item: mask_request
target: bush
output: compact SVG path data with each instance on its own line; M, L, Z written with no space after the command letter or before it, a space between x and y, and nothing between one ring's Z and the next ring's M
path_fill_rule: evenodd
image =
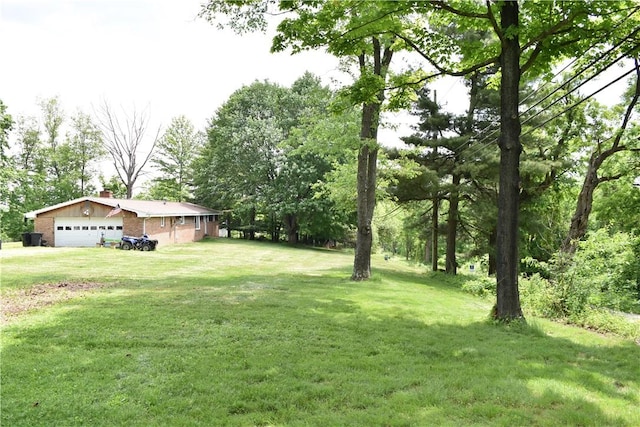
M534 273L522 278L519 286L522 306L524 310L534 315L555 319L561 319L577 325L604 332L611 332L627 337L640 338L640 323L627 318L622 312L638 313L640 309L640 240L626 233L609 233L604 228L590 234L587 240L580 243L574 255L569 259L556 258L549 266L550 278L544 277L544 271ZM523 260L524 264L534 271L539 267L535 261Z
M595 308L586 310L578 316L571 316L569 321L577 325L605 333L613 333L620 336L636 340L640 340L640 321L634 321L626 318L624 314L613 312L609 310Z
M585 310L590 307L603 308L628 312L637 312L640 308L640 267L637 260L640 255L640 240L626 233L617 233L611 234L605 229L601 229L595 232L590 233L587 240L581 242L570 264L564 268L558 270L555 279L562 288L565 298L566 309L568 313L574 313Z
M520 279L520 290L521 302L524 310L533 315L559 320L563 320L582 327L606 333L612 333L627 338L640 339L640 321L633 321L623 314L608 309L584 305L584 301L588 299L585 293L566 287L559 286L535 273L532 277Z
M537 274L545 279L549 279L551 275L550 269L548 263L540 261L531 257L527 257L522 259L520 263L520 271L524 276L528 277Z
M566 313L563 302L564 298L561 289L554 285L548 280L543 277L537 273L529 277L520 278L519 287L522 307L534 315L555 319L565 317Z
M496 294L496 279L491 277L483 276L474 277L472 280L467 281L462 284L462 290L468 293L479 296L487 296Z

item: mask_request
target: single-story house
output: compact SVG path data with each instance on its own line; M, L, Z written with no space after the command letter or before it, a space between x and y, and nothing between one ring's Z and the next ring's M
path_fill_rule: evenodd
M219 212L196 204L181 202L155 201L113 198L110 191L101 191L99 197L84 197L26 213L25 218L34 219L34 232L40 233L47 246L66 247L84 247L95 246L103 238L109 240L118 240L124 235L137 237L146 234L159 241L160 245L198 241L207 236L217 237L219 232L218 220Z

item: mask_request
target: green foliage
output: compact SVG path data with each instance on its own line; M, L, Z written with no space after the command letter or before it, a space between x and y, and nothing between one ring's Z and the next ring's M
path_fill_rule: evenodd
M521 279L520 286L523 305L531 314L558 319L565 319L573 323L606 331L628 334L627 328L620 331L620 325L624 325L621 312L640 313L640 268L637 261L640 254L640 239L624 233L609 233L605 228L589 234L588 240L580 243L574 257L569 260L555 260L551 268L551 279L546 279L537 273Z
M491 277L479 275L474 275L471 279L467 278L464 282L462 286L462 290L473 295L485 297L495 296L497 283L495 277Z
M600 229L589 234L588 238L580 244L575 254L570 268L562 275L561 280L578 300L572 311L577 311L586 306L594 306L630 312L640 312L640 267L638 267L640 240L625 233L611 233L606 229Z
M298 249L277 245L213 239L200 243L160 247L156 252L137 253L95 248L69 249L3 247L3 311L15 296L50 297L58 302L34 307L2 325L1 375L3 405L0 420L3 426L68 425L114 426L269 425L375 426L532 425L636 426L640 424L638 360L640 348L632 342L543 320L497 324L485 321L491 303L459 291L459 279L441 274L428 274L401 261L373 257L377 273L371 282L349 282L351 256L337 251ZM139 269L142 263L155 265L153 269ZM81 284L95 289L70 289ZM67 291L66 300L54 299Z
M274 241L279 239L280 230L284 228L289 242L295 243L300 236L318 240L343 239L349 227L353 210L345 208L328 195L332 192L331 173L354 159L353 147L357 147L358 121L360 116L351 109L333 115L327 111L334 95L329 89L321 85L320 79L307 72L288 89L268 82L256 82L235 92L217 112L208 129L208 141L195 164L195 197L199 202L221 209L233 210L235 228L253 234L258 231L268 234Z
M11 193L10 184L13 180L15 172L13 164L13 160L9 154L9 134L13 127L14 123L12 116L7 113L7 107L0 98L0 240L6 240L8 236L7 233L8 227L6 226L5 219L6 214L9 210L9 200Z
M114 175L110 176L108 179L101 175L100 174L99 179L101 184L101 188L106 190L110 190L114 198L126 198L127 193L127 189L118 176ZM160 198L155 200L161 200Z
M69 177L76 180L74 185L78 187L79 194L85 196L96 192L91 181L97 175L96 163L106 155L101 132L91 117L87 114L80 111L71 117L71 130L62 149L64 153L64 160L74 168L73 172L68 172Z
M612 230L626 232L640 237L640 220L638 220L638 212L640 212L640 186L633 185L637 177L638 173L629 173L619 180L605 182L600 185L601 191L595 192L594 201L593 212L595 219L593 228L607 227ZM623 168L629 168L631 172L638 169L638 165L634 165L634 157L638 157L637 153L630 154L628 157L622 157L619 162L619 166ZM640 161L636 158L636 162Z
M9 150L8 137L9 133L13 127L13 119L11 115L7 113L7 107L0 98L0 160L4 162L8 157L8 148Z
M550 267L548 263L532 257L526 257L521 259L520 264L520 273L526 276L530 276L535 274L539 275L545 279L549 279L551 274Z
M203 5L199 15L200 16L217 25L219 29L229 26L241 34L256 31L265 31L267 27L267 22L265 18L265 13L269 5L275 2L268 0L227 0L223 1L211 1ZM225 17L229 18L225 21L221 21Z
M193 169L195 160L204 144L204 136L197 132L189 119L184 116L178 116L173 118L168 128L156 145L156 149L151 161L160 175L151 181L148 191L149 198L156 200L186 201L192 199Z
M533 315L554 319L564 318L566 315L566 309L564 305L565 296L559 286L554 286L550 280L543 278L540 274L536 273L532 275L520 278L519 289L520 287L520 295L523 306L527 311Z

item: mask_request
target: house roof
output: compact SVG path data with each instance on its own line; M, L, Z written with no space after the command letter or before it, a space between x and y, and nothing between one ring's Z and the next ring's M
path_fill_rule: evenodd
M108 207L115 208L119 207L120 209L135 213L139 217L154 217L185 216L218 215L219 211L214 210L195 204L184 202L156 201L129 199L122 199L99 197L84 197L25 213L25 218L34 218L39 214L62 208L76 204L88 201L104 205Z

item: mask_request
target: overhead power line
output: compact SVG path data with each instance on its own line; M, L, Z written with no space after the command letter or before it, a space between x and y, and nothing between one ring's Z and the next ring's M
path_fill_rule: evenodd
M594 92L575 103L564 109L560 113L556 114L537 126L530 129L525 133L521 136L527 136L535 130L546 125L548 123L557 117L557 116L562 115L593 97L602 91L626 77L637 70L635 66L628 71Z

